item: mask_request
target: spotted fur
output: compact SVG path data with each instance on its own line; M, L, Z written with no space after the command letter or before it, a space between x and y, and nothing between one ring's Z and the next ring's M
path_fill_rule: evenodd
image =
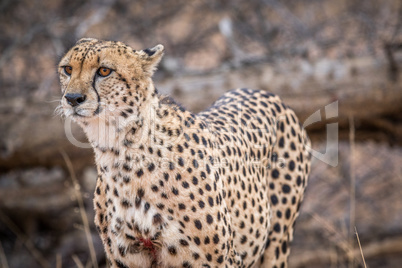
M79 105L73 106L62 97L64 114L73 118L85 131L94 149L98 173L94 202L96 213L95 222L105 248L106 254L112 267L286 267L295 222L309 173L310 159L308 152L309 141L292 110L281 102L279 97L261 90L237 89L226 93L207 110L198 114L194 114L175 103L172 99L161 96L154 87L151 77L163 54L163 46L137 51L122 43L92 39L81 39L61 60L59 67L62 94L82 94ZM96 71L101 67L112 69L111 75L100 77ZM64 71L66 66L73 67L70 75Z

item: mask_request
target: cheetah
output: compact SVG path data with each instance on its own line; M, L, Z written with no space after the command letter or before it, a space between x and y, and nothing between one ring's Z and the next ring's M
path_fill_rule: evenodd
M162 44L145 50L135 50L121 42L105 41L89 38L85 38L78 41L61 60L58 69L62 92L61 105L64 116L71 118L82 127L94 150L98 174L94 196L95 224L102 240L110 267L286 267L295 223L306 185L310 168L309 141L294 112L275 95L262 90L238 89L227 92L208 109L198 114L190 112L170 98L159 94L152 80L152 76L164 53Z

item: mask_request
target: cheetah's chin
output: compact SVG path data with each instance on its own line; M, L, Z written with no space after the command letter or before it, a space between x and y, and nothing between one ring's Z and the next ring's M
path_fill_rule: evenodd
M100 114L103 110L100 104L96 107L96 109L90 108L83 108L79 107L75 108L68 108L64 107L64 115L67 117L71 117L75 119L84 118L89 118L94 117Z

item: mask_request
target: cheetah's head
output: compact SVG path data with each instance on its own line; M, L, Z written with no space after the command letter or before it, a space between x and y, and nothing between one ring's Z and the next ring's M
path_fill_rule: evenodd
M105 41L89 38L85 38L78 41L66 54L60 61L58 69L63 96L61 102L62 109L65 116L71 116L75 121L82 122L88 121L101 116L121 116L125 117L139 113L139 109L148 100L151 95L155 95L155 90L151 81L151 77L163 55L164 47L159 45L149 49L136 51L121 42Z

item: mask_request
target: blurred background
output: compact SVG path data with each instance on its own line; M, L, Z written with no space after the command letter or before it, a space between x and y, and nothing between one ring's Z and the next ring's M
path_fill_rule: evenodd
M239 87L261 88L280 95L296 112L303 122L317 110L323 119L307 127L314 149L322 153L334 151L326 145L326 124L339 124L339 154L332 155L339 163L334 167L314 158L309 185L298 222L290 257L290 267L398 267L402 267L402 6L401 0L336 0L266 0L232 1L136 0L73 1L59 0L0 0L0 267L105 267L103 247L94 228L92 198L96 177L92 149L77 148L66 139L64 121L53 113L61 97L56 68L59 59L79 38L86 37L122 41L139 50L161 43L165 46L165 56L154 78L160 92L172 95L187 108L195 112L205 109L227 90ZM338 101L338 117L326 119L325 106ZM74 125L72 131L78 140L85 142L84 134Z

